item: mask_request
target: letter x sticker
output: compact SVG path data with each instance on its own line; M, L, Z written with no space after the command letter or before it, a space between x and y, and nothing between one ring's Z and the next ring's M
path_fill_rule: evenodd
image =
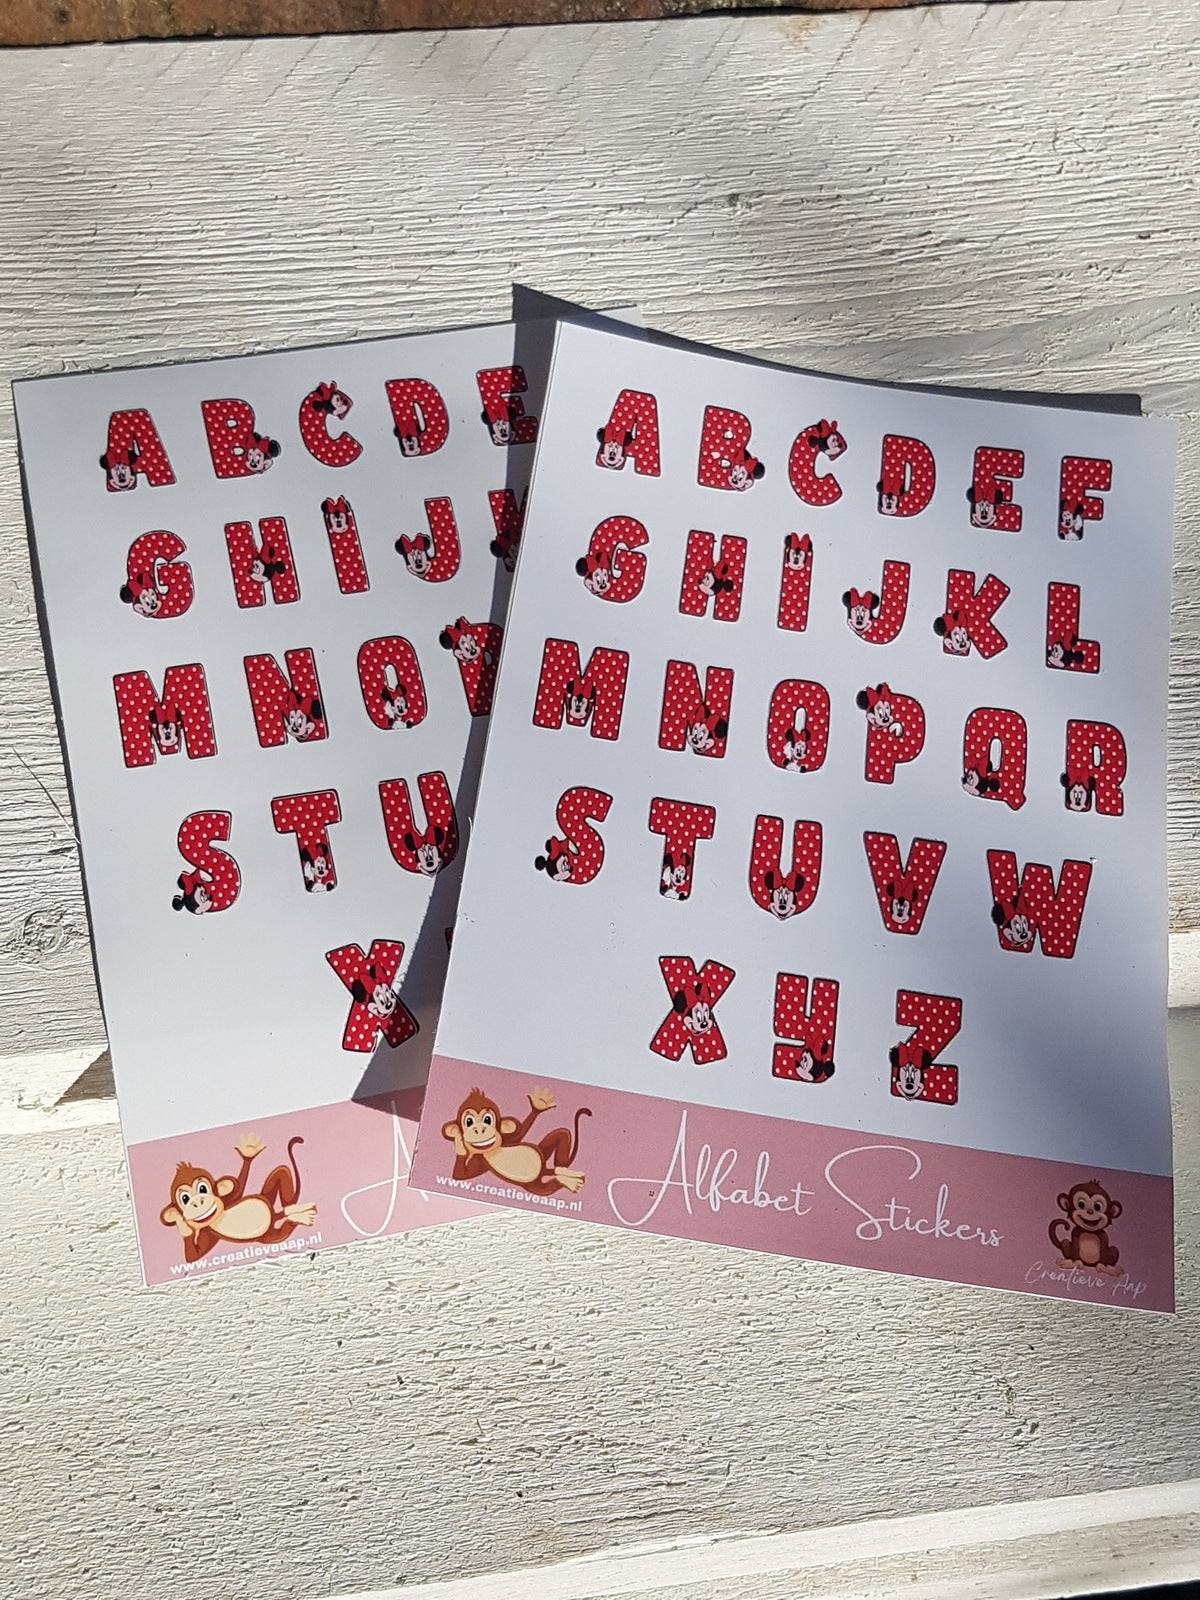
M342 1039L342 1049L363 1052L373 1050L380 1032L393 1048L418 1033L418 1023L396 994L393 985L405 948L403 942L374 939L367 954L356 944L348 944L327 952L325 958L353 999L346 1021Z
M689 1048L695 1063L702 1064L725 1058L727 1051L715 1014L715 1004L734 979L734 970L716 961L708 960L698 972L693 961L688 956L659 957L660 972L673 1004L650 1044L650 1050L670 1060L678 1061Z

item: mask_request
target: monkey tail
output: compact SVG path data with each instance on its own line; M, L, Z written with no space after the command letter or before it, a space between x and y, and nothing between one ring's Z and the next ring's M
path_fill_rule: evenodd
M1059 1235L1059 1230L1067 1229L1069 1237L1069 1225L1063 1217L1057 1217L1051 1223L1048 1231L1051 1244L1063 1256L1066 1252L1066 1242Z
M572 1147L567 1160L567 1165L575 1159L579 1143L579 1123L582 1116L591 1117L592 1113L589 1108L579 1108L576 1112L574 1120L574 1130Z
M295 1183L295 1198L299 1200L301 1182L294 1154L294 1147L304 1142L303 1136L294 1136L287 1144L287 1154L292 1170Z

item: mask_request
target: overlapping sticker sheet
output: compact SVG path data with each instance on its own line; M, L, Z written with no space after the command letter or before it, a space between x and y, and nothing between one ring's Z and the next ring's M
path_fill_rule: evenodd
M771 370L564 325L559 335L455 941L412 1177L425 1189L724 1244L1146 1309L1173 1305L1171 1147L1165 1047L1165 699L1174 427L1165 421L877 388Z
M554 327L534 322L174 366L34 380L15 385L24 472L146 1276L150 1282L390 1232L475 1210L460 1199L409 1192L405 1178L440 989Z

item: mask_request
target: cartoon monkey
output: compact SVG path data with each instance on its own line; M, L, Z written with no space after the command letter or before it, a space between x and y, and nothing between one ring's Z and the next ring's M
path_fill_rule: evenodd
M535 1144L525 1141L537 1116L557 1105L549 1089L537 1088L528 1095L530 1112L519 1125L514 1118L502 1116L496 1102L474 1088L460 1106L455 1120L442 1126L443 1137L455 1144L454 1179L470 1179L488 1171L507 1182L534 1195L549 1195L562 1188L577 1194L584 1182L584 1174L569 1167L578 1149L580 1117L592 1115L589 1107L576 1110L573 1131L558 1127Z
M238 1176L213 1177L208 1171L180 1161L171 1183L170 1202L159 1215L163 1225L176 1227L183 1242L184 1262L194 1262L206 1254L221 1240L240 1243L256 1241L277 1242L285 1239L298 1227L310 1227L316 1219L316 1205L299 1203L300 1180L293 1149L304 1140L297 1135L286 1145L290 1165L280 1164L270 1171L258 1194L245 1193L252 1161L266 1147L257 1136L245 1132L234 1147L242 1159Z
M1115 1276L1119 1275L1119 1249L1109 1244L1107 1228L1121 1215L1122 1207L1096 1178L1076 1185L1058 1196L1058 1206L1067 1216L1053 1219L1048 1230L1050 1242L1059 1253L1061 1266L1078 1265Z

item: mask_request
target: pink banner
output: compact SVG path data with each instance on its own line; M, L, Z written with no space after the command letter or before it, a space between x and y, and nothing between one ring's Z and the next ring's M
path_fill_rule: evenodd
M362 1100L344 1102L128 1146L129 1170L145 1280L149 1285L204 1275L234 1266L273 1260L482 1214L480 1205L465 1194L423 1193L409 1186L408 1178L423 1090L418 1088Z
M412 1183L440 1198L468 1197L674 1237L969 1284L1155 1311L1174 1310L1171 1178L1127 1171L1081 1169L1043 1160L826 1127L558 1081L533 1080L510 1071L444 1056L434 1056L423 1133L412 1166Z

